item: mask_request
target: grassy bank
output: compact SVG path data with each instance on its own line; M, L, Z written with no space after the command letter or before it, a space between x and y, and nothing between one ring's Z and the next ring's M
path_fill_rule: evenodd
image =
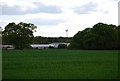
M117 78L118 56L118 51L111 51L103 50L105 51L83 50L22 50L24 51L16 50L3 50L3 79L113 79Z

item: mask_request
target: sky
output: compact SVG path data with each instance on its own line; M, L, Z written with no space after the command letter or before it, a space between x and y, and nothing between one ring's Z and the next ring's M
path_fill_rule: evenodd
M64 30L68 29L68 37L72 37L73 36L79 31L81 31L85 29L86 28L91 27L100 22L110 24L118 25L118 4L119 0L0 0L0 26L4 29L7 24L13 22L14 22L17 24L21 22L32 23L36 26L37 26L36 32L34 32L35 37L36 36L53 37L66 37L66 31Z

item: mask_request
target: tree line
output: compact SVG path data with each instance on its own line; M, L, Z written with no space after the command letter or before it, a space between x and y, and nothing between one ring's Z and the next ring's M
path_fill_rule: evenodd
M64 42L68 43L71 42L72 37L45 37L39 36L35 36L33 40L33 44L48 44L56 42Z
M120 49L120 41L119 43L120 39L120 26L116 26L111 24L99 23L95 24L92 28L89 27L85 29L82 31L80 31L76 34L74 36L69 47L71 49L83 49L92 50L90 49L95 50L101 50Z
M41 44L45 43L46 44L56 42L69 42L70 44L69 48L72 49L81 49L94 50L98 50L115 49L120 49L120 26L112 25L113 24L98 23L96 24L92 27L91 28L89 27L77 33L72 37L66 38L68 37L46 37L38 36L34 37L33 33L37 27L33 24L31 23L27 23L21 22L17 24L16 24L13 22L5 26L4 32L3 30L2 33L2 42L3 44L7 44L14 45L15 49L22 49L26 47L29 48L30 44Z
M7 26L6 24L4 31L2 31L2 44L5 45L12 45L16 48L14 49L21 49L21 50L25 48L31 48L30 45L31 44L49 44L55 42L69 42L71 41L71 37L67 38L69 37L50 37L34 36L33 33L34 33L36 28L38 27L36 26L35 25L31 23L27 23L21 22L17 24L13 22L11 24L10 22Z

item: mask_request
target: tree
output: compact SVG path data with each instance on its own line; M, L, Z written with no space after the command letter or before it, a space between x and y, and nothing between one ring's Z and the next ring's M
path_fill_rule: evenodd
M117 38L118 36L117 44L117 48L119 48L120 50L120 25L116 28L117 30L117 36L118 34Z
M71 41L71 44L69 46L70 49L83 49L83 41L82 43L83 40L82 35L82 31L79 31L78 33L74 35Z
M118 36L117 33L116 26L115 25L111 25L110 23L110 25L102 23L99 23L93 26L93 33L97 34L99 36L97 41L96 41L99 48L100 49L115 49L117 45L117 39L118 41L117 36Z
M63 49L67 48L67 45L65 44L59 44L58 47L59 49Z
M2 27L0 27L0 46L2 43ZM0 47L0 49L1 49L1 48Z
M19 24L11 23L9 23L6 27L5 25L5 30L3 32L3 41L5 41L5 43L15 45L13 46L17 49L21 49L21 51L24 47L29 46L30 43L32 43L32 40L34 36L33 37L33 33L37 27L33 24L29 23L20 22Z
M92 27L94 28L87 28L84 30L79 32L75 35L74 36L70 45L70 48L77 49L100 49L98 50L107 49L119 49L120 44L119 42L120 38L119 40L120 36L119 37L120 33L120 29L119 25L117 28L115 25L110 24L110 25L102 23L97 23L99 24L96 24Z
M96 49L96 45L97 47L96 43L97 39L98 39L98 35L95 34L91 32L88 33L84 35L83 44L85 49Z

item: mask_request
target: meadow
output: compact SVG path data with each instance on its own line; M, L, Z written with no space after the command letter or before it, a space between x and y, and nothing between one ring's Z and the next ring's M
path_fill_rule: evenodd
M118 74L118 51L112 50L76 50L58 49L48 49L46 50L22 50L24 51L18 50L3 50L2 57L3 62L2 67L3 74L2 72L3 79L116 79Z

